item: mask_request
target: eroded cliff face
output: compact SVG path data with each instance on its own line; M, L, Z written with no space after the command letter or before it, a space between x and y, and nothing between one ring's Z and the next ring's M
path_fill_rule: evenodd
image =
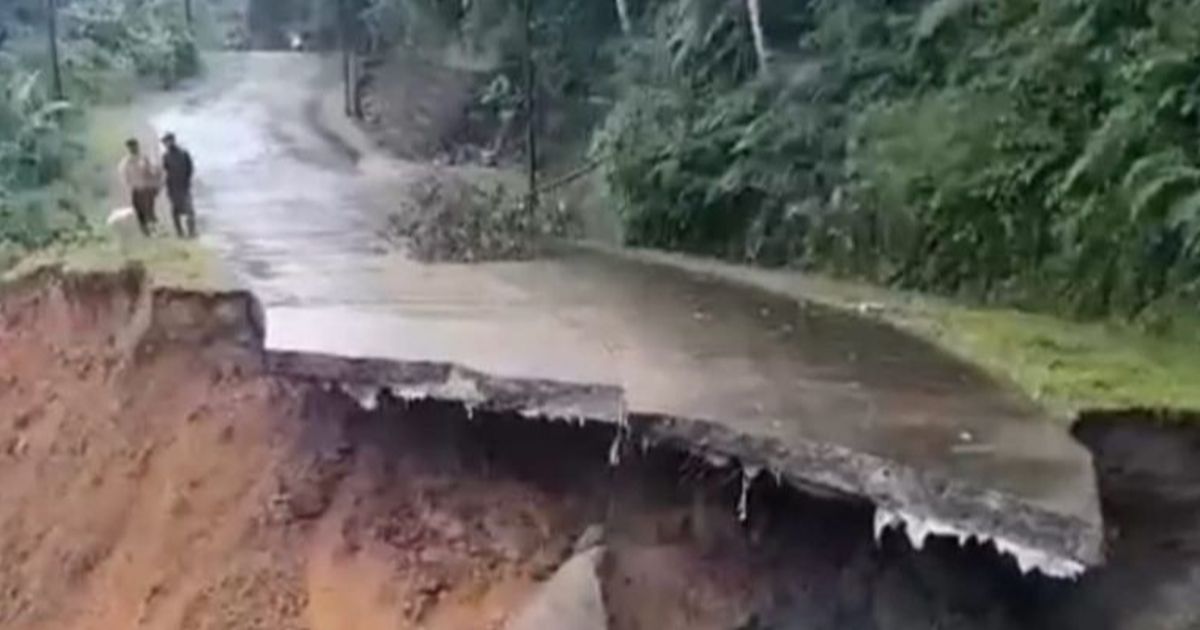
M895 531L873 538L875 506L851 496L816 498L764 473L749 475L739 462L675 435L645 442L634 438L655 420L587 421L588 412L603 408L612 391L514 386L428 366L411 372L407 388L363 387L398 375L394 366L335 364L325 376L276 373L262 347L263 317L252 295L238 292L202 293L152 287L136 268L118 274L76 274L50 268L0 288L0 626L7 628L512 628L548 597L594 611L597 590L609 628L872 628L1185 627L1196 620L1196 506L1200 504L1200 437L1188 428L1110 417L1085 421L1078 433L1097 453L1108 515L1113 523L1111 565L1069 583L1026 575L988 544L933 537L918 553ZM583 559L594 562L595 582L558 579Z

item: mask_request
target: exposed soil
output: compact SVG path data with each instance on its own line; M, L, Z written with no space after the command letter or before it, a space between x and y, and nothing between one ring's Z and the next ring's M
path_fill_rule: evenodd
M456 67L421 56L420 52L401 48L365 61L358 92L365 130L391 153L403 159L430 162L441 165L474 165L524 168L527 127L523 89L518 68L495 66L485 70ZM569 97L548 94L544 90L535 97L537 109L535 118L540 173L549 181L578 169L585 164L591 132L606 110L580 95Z
M248 295L149 290L142 274L72 275L50 270L0 290L0 628L501 629L584 538L602 541L609 553L600 573L610 629L856 628L1195 628L1200 491L1200 433L1191 429L1107 420L1084 422L1079 433L1099 454L1108 517L1115 525L1111 566L1075 584L1021 577L1014 565L987 549L937 540L918 554L896 533L874 544L869 506L810 498L759 476L747 496L746 523L738 520L742 472L669 450L646 450L609 467L612 426L545 422L514 415L469 413L457 405L387 399L370 412L328 384L282 379L262 369L260 316Z
M478 96L488 79L487 74L452 68L421 59L410 51L401 51L367 62L359 94L366 127L385 148L400 158L444 164L478 164L493 165L512 156L518 149L515 143L520 127L512 123L504 124L486 107L480 105Z
M1096 460L1103 504L1111 545L1107 569L1084 577L1078 588L1065 590L1053 601L1064 627L1099 628L1200 628L1200 418L1194 414L1172 417L1145 411L1085 414L1075 427L1076 436L1091 449Z

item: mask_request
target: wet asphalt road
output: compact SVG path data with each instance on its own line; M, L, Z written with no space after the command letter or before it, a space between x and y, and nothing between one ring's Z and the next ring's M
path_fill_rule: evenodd
M353 159L314 130L312 126L314 89L322 76L322 67L315 59L293 56L220 57L208 82L180 105L159 113L152 122L159 132L172 131L191 152L197 166L196 199L204 242L216 248L269 307L322 300L339 303L373 301L379 294L369 281L382 270L377 254L386 250L379 234L385 214L367 193L369 182L358 174Z
M1062 429L1044 421L1037 408L962 365L886 327L668 267L584 250L533 262L468 265L420 265L390 252L380 233L406 178L419 177L428 167L371 155L368 169L318 125L320 99L330 86L318 58L286 54L255 54L223 59L207 84L181 104L161 112L152 122L159 131L173 130L193 154L198 167L197 204L205 240L265 302L271 348L457 364L498 376L620 385L630 411L712 421L786 444L814 441L898 462L924 473L999 492L1076 524L1088 539L1079 557L1099 553L1099 515L1090 458Z

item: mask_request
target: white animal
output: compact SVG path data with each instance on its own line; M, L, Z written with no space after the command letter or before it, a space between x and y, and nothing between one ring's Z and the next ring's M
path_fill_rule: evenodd
M121 251L126 254L130 247L143 238L135 211L131 206L112 209L106 220L106 225L113 235Z

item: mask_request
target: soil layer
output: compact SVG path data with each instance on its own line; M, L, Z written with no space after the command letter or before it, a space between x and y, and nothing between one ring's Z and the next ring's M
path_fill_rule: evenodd
M384 395L370 411L335 386L265 373L260 315L250 295L151 289L137 270L114 274L69 274L50 269L0 289L0 628L501 629L570 555L581 538L604 542L601 582L610 629L640 628L1190 628L1196 618L1196 516L1200 502L1200 438L1193 430L1107 418L1081 424L1080 437L1096 449L1113 536L1112 565L1072 584L1027 577L989 548L936 539L918 554L896 533L873 542L871 506L806 497L761 475L747 487L740 469L664 448L633 452L616 467L608 465L613 425L551 422L509 413L469 412L457 403L409 402Z

